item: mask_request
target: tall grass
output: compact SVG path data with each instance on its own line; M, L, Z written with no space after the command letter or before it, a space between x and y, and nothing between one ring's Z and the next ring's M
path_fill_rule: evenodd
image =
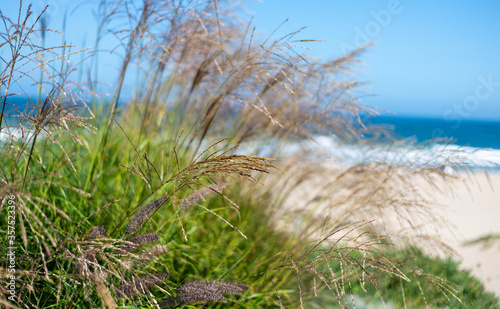
M225 1L204 1L196 2L143 0L138 8L135 0L100 1L96 49L109 31L122 42L114 51L124 57L109 99L89 107L99 92L99 50L80 50L72 53L73 46L45 47L46 22L43 11L37 15L21 3L18 17L3 16L0 47L2 54L0 131L8 137L1 141L0 191L2 212L13 195L16 204L15 223L15 270L16 294L9 300L6 285L10 279L7 235L2 233L2 306L25 308L169 307L203 303L213 307L312 307L323 300L325 306L353 307L362 293L389 303L383 278L395 279L402 285L411 284L411 262L386 253L394 244L435 245L419 228L426 222L428 228L437 228L446 220L426 220L434 214L430 202L422 197L408 176L414 174L431 182L453 178L442 167L468 163L453 161L453 154L438 150L441 164L402 162L361 164L348 168L337 167L326 176L320 159L311 151L288 154L282 150L291 143L313 139L316 134L339 137L360 144L383 131L363 125L362 116L378 114L377 110L360 104L358 90L363 85L351 76L363 48L334 60L313 60L298 52L298 45L307 44L296 31L281 38L257 38L252 23L244 24L235 18L235 5ZM9 105L13 85L24 79L33 80L41 94L37 100L27 99L25 109ZM121 107L126 76L136 69L140 72L134 97ZM460 303L459 292L445 278L438 278L435 291ZM74 71L91 67L87 80L72 82ZM414 233L403 239L397 229L409 227ZM433 301L422 288L422 300L429 306ZM1 216L2 227L10 224L6 216ZM265 150L269 158L258 156ZM6 118L18 120L7 124Z

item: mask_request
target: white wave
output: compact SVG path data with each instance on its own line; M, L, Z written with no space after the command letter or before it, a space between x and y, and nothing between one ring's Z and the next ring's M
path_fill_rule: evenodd
M468 147L451 144L437 144L424 146L403 144L384 145L375 143L367 144L348 144L335 137L320 136L316 136L311 140L305 140L298 142L293 142L286 146L282 153L285 155L292 155L306 149L316 153L320 153L325 157L330 159L323 162L325 165L347 167L362 163L375 162L402 164L409 166L427 166L429 165L438 166L442 165L444 169L451 166L462 166L490 168L496 168L500 167L500 149L491 149ZM269 153L269 151L261 151L259 154Z
M374 144L368 145L347 145L329 138L321 137L319 139L320 143L326 151L340 162L344 164L351 165L360 163L373 162L398 163L413 166L433 165L436 166L442 165L443 167L456 165L457 166L465 165L471 167L476 167L491 168L500 166L500 150L460 146L451 144L438 144L423 146L414 145L412 146L407 145L401 146L396 145L388 146Z
M0 141L11 140L17 141L20 140L29 140L32 136L34 132L34 130L22 130L18 128L3 128L1 132L0 133ZM40 136L44 136L46 135L42 132L41 132Z

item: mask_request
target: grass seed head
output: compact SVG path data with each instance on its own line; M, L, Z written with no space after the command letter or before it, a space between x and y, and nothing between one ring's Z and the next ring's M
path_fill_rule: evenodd
M194 289L189 289L188 293L182 294L177 296L168 298L159 303L160 307L165 307L178 306L186 304L199 303L218 302L222 302L224 303L228 301L222 296L218 293L213 292L199 289Z
M228 186L228 184L224 183L220 184L219 184L205 188L199 191L196 191L190 196L185 200L183 202L180 206L181 208L186 209L188 208L195 203L200 200L204 200L204 198L210 195L215 193L217 194L221 194L222 190Z
M121 297L131 297L137 294L144 292L144 288L148 288L159 284L171 275L168 273L158 273L156 274L138 278L135 278L130 282L120 285L117 289L117 294Z
M171 197L167 195L159 198L155 200L146 206L140 209L132 218L129 223L126 227L126 233L129 234L136 232L137 230L142 224L145 221L165 203Z
M128 244L125 245L123 249L130 252L131 251L142 245L158 241L160 238L157 234L153 233L151 233L147 234L139 235L128 240Z
M100 236L106 236L107 231L105 227L103 226L94 226L89 233L89 239L93 239Z
M227 293L236 294L240 294L246 291L249 287L239 283L228 282L216 281L193 281L186 283L177 288L177 291L184 293L188 293L189 290L194 289L199 289L213 292L221 294L229 294Z

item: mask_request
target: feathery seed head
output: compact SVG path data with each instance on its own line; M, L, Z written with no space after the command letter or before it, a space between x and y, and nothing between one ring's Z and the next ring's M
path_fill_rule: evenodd
M94 226L89 233L89 239L93 239L99 236L106 236L107 231L105 227L103 226Z
M185 294L181 294L177 296L168 298L160 303L160 307L165 307L176 306L193 303L207 303L212 301L219 302L228 302L223 296L218 293L213 292L199 289L191 289Z
M226 183L220 183L222 184L218 184L202 189L204 190L196 191L190 196L184 200L180 207L186 209L201 199L204 200L205 197L215 193L221 194L221 191L229 185Z
M238 294L242 293L249 288L242 284L238 283L217 281L191 281L180 286L176 291L187 293L188 290L193 289L200 289L215 292L221 294L225 294L229 293Z
M170 197L169 195L158 198L151 203L144 207L139 210L130 221L126 228L126 234L130 234L137 231L138 227L140 227L145 220L146 220L164 204Z
M147 234L139 235L128 240L128 244L127 244L122 248L126 251L130 251L129 252L144 244L151 243L159 240L160 238L159 236L154 233L151 233Z
M169 277L171 275L168 273L158 273L156 274L139 278L136 278L131 282L120 285L117 290L119 297L130 297L142 292L144 288L148 288L152 286L160 284L163 280Z

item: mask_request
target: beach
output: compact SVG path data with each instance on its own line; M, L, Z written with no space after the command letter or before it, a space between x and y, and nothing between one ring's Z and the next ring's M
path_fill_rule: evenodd
M322 171L304 172L311 177L297 176L297 172L289 171L290 179L299 178L301 184L287 194L282 211L277 213L280 218L293 217L292 221L283 220L283 228L309 225L301 219L308 209L313 209L313 222L319 222L326 217L335 218L342 218L341 223L353 218L353 221L365 221L374 220L372 224L382 233L391 236L391 241L403 246L407 239L416 243L429 254L437 255L443 258L450 256L456 260L461 261L461 269L472 269L472 274L484 283L486 290L494 293L500 298L500 173L490 173L486 176L478 172L466 174L455 172L456 180L441 180L433 182L417 177L408 176L409 181L415 184L414 188L427 199L426 206L412 206L414 196L404 188L396 189L401 199L396 199L393 205L383 208L388 199L381 194L380 204L384 204L383 207L373 206L368 207L345 204L345 197L350 196L357 181L370 186L371 181L367 181L367 175L354 175L352 182L344 177L342 181L334 181L337 173L327 169ZM474 241L488 236L492 241ZM377 199L372 199L368 202L377 204ZM405 218L411 218L410 223Z
M490 174L489 178L482 174L472 174L470 181L463 183L458 182L454 186L453 195L435 192L434 197L437 202L447 206L442 212L455 226L457 232L456 237L448 236L443 240L457 252L458 258L462 262L461 267L465 269L471 269L474 275L484 283L487 290L495 293L500 298L500 237L500 183L500 173ZM474 243L469 243L484 237L485 240ZM486 240L487 236L492 236L490 241Z

